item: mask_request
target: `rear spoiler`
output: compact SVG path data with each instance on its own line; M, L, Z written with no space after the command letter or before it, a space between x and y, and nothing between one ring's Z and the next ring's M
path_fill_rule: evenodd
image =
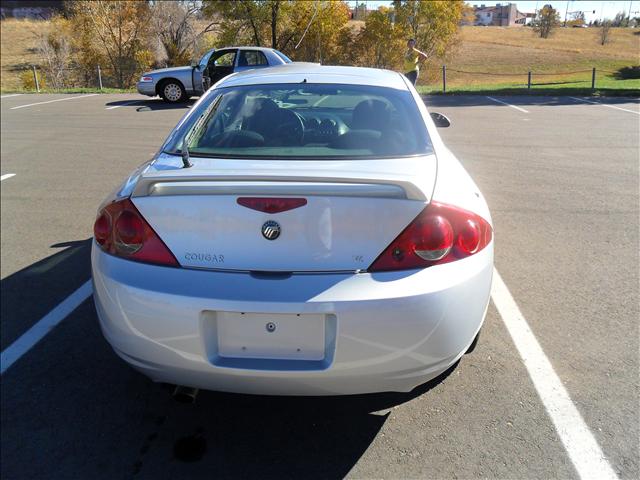
M209 172L200 174L193 172L186 174L182 171L178 174L173 171L146 173L140 177L132 193L132 197L183 195L302 195L341 196L391 198L414 200L425 202L429 200L419 187L403 178L390 175L386 178L368 178L366 174L354 174L336 177L327 177L325 172L318 172L314 176L312 171L304 175L288 174L274 174L271 169L269 172L257 172L242 175L228 174L213 175Z

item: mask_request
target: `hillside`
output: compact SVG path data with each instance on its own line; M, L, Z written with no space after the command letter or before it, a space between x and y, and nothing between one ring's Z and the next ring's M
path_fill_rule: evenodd
M20 88L21 86L20 74L33 63L38 64L39 60L35 50L37 43L38 35L46 32L49 27L49 21L44 21L7 19L0 21L0 78L2 90Z
M599 44L599 29L558 29L550 39L540 39L528 28L482 27L463 27L461 31L461 43L446 62L448 70L447 79L447 88L520 85L526 84L528 71L532 70L534 84L590 86L591 68L596 67L598 71L598 83L621 88L640 88L640 80L624 81L615 80L615 72L621 67L640 64L640 29L612 29L610 42L603 46ZM48 22L42 21L8 19L0 22L1 54L1 88L5 90L21 88L20 72L38 60L35 50L38 34L47 30ZM427 73L423 75L420 81L436 89L441 88L441 65L438 61L426 69ZM563 75L535 75L561 72ZM482 74L459 72L482 72Z
M598 28L560 28L548 39L539 38L530 28L482 27L463 27L461 31L461 44L446 63L448 69L447 84L452 87L460 85L526 83L528 70L533 72L533 82L539 84L581 81L590 83L592 66L597 68L599 80L611 82L614 74L621 67L640 64L640 29L618 28L612 29L609 44L600 45ZM455 70L467 72L485 72L493 75L461 74ZM430 75L430 80L440 82L440 72L438 67L436 75ZM640 86L636 81L635 89ZM551 75L558 72L562 75Z

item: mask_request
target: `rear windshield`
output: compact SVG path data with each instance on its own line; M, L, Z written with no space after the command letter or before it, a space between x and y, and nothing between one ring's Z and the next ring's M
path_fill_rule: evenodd
M284 54L281 52L277 50L273 50L273 52L277 55L286 63L292 63L292 60Z
M221 88L211 92L207 97L168 140L163 149L168 153L181 153L184 138L191 155L239 158L376 158L421 155L431 153L432 149L423 119L410 92L381 87L325 84L273 84Z

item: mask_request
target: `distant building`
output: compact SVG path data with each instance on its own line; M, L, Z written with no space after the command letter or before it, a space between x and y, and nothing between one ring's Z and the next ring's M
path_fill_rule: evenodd
M508 4L498 4L494 6L485 6L484 4L480 6L474 6L475 20L474 25L485 26L499 26L516 27L523 26L527 23L527 19L535 18L535 14L531 13L525 13L518 11L515 4L510 3Z

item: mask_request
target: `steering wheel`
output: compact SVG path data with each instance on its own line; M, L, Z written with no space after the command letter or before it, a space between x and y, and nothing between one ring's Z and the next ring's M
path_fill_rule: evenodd
M279 124L275 131L275 137L282 141L287 145L301 145L304 137L304 122L301 116L292 110L281 108L279 110L280 120Z

